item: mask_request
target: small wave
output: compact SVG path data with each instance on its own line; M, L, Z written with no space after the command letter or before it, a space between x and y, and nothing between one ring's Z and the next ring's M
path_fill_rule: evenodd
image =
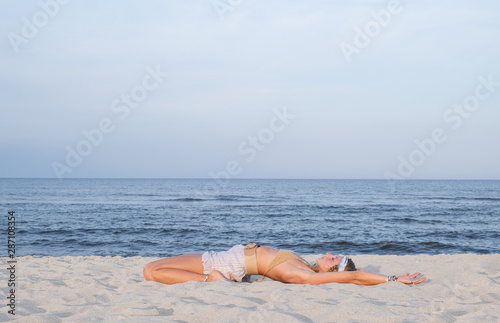
M73 230L57 229L51 230L47 230L46 229L38 231L38 234L61 234L59 235L72 234L76 232Z
M184 201L188 202L197 201L233 201L248 200L252 200L256 198L251 196L237 195L219 195L212 198L195 198L191 197L177 198L172 200L175 201Z
M176 198L178 199L173 199L173 201L184 201L188 202L203 201L207 201L207 199L199 198Z
M235 209L242 208L256 208L265 207L267 208L273 205L269 204L245 204L243 205L231 205L230 208L237 208Z
M155 228L155 232L159 234L165 234L163 233L174 234L178 234L193 233L197 233L202 232L202 231L198 229L184 228L164 228L157 230Z
M434 249L438 250L440 249L444 250L453 248L455 246L448 244L442 243L434 241L429 241L420 243L431 249Z
M414 218L404 217L401 218L394 218L390 219L390 221L399 222L407 223L412 222L418 222L422 220L418 220Z
M406 241L389 241L385 242L374 243L374 247L378 245L379 249L388 252L392 252L396 254L421 253L441 253L450 250L456 247L453 245L447 244L435 241L427 241L410 244Z
M293 214L289 213L277 213L271 214L269 213L265 215L265 217L270 218L276 218L289 217L293 217Z
M335 242L336 245L341 246L359 246L359 244L349 241L342 240L342 241Z
M111 194L111 196L115 196L130 197L130 196L135 197L157 197L161 196L160 194L152 193L113 193L115 194Z
M138 244L156 245L159 245L160 243L153 241L149 240L137 239L132 241L132 245L137 243Z
M316 206L313 206L316 208L321 210L326 209L345 209L346 207L342 205L320 205Z
M483 201L481 200L488 201L500 201L500 198L492 197L423 197L423 199L434 200L474 200Z
M93 241L85 240L83 241L79 241L79 245L81 246L88 247L102 247L103 245L103 241L97 241L91 240ZM106 247L108 247L111 245L116 245L122 242L112 241L108 241L104 244L106 244Z
M482 200L493 201L500 201L500 198L496 198L484 197L476 197L470 198L466 197L464 199Z
M227 201L246 200L250 199L252 200L257 198L252 196L238 195L218 195L216 198L216 200Z

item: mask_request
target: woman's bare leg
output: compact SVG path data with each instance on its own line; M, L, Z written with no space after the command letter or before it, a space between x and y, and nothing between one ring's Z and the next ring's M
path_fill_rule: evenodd
M203 273L202 254L189 254L186 255L171 257L152 262L146 265L143 273L146 280L159 282L167 284L172 284L190 281L204 281L206 277Z

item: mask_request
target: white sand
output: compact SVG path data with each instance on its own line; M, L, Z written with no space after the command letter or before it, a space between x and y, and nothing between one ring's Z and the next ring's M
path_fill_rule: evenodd
M398 283L388 283L375 286L361 286L350 284L301 285L285 284L273 281L242 283L216 282L211 283L191 282L183 284L169 285L145 281L142 276L143 265L157 258L89 257L18 257L16 271L16 316L8 315L8 306L1 306L0 321L17 319L21 322L52 322L67 321L86 322L91 321L174 322L334 322L360 321L401 322L415 321L436 322L498 322L500 318L500 254L489 255L352 256L359 268L386 274L420 271L426 274L428 281L412 287ZM0 286L2 303L7 304L7 258L0 258L3 264L0 273ZM307 260L312 261L316 256L306 256Z

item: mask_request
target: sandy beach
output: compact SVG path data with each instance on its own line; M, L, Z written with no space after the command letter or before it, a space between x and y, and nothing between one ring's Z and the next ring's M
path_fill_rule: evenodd
M157 258L133 257L18 257L16 265L15 316L8 313L9 307L2 306L0 321L17 320L21 322L99 321L164 322L294 322L407 322L411 321L440 322L492 322L500 320L500 254L486 255L459 254L453 255L372 256L366 255L352 256L359 268L385 274L400 274L406 271L420 271L428 277L427 281L417 286L409 286L398 283L388 283L375 286L360 286L351 284L299 285L285 284L269 280L256 283L257 276L253 276L250 283L215 282L211 283L192 282L174 285L168 285L145 281L142 276L143 265ZM7 303L9 273L6 269L8 259L1 259L4 265L0 273L2 298ZM305 259L312 261L318 256L308 255Z

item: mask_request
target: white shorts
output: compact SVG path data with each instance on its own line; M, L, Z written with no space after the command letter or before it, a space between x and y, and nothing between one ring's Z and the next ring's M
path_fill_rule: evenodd
M245 258L244 251L245 247L242 245L236 245L227 251L217 252L212 251L203 253L202 258L204 269L204 274L210 274L212 271L217 270L221 272L225 277L234 281L241 282L246 275Z

